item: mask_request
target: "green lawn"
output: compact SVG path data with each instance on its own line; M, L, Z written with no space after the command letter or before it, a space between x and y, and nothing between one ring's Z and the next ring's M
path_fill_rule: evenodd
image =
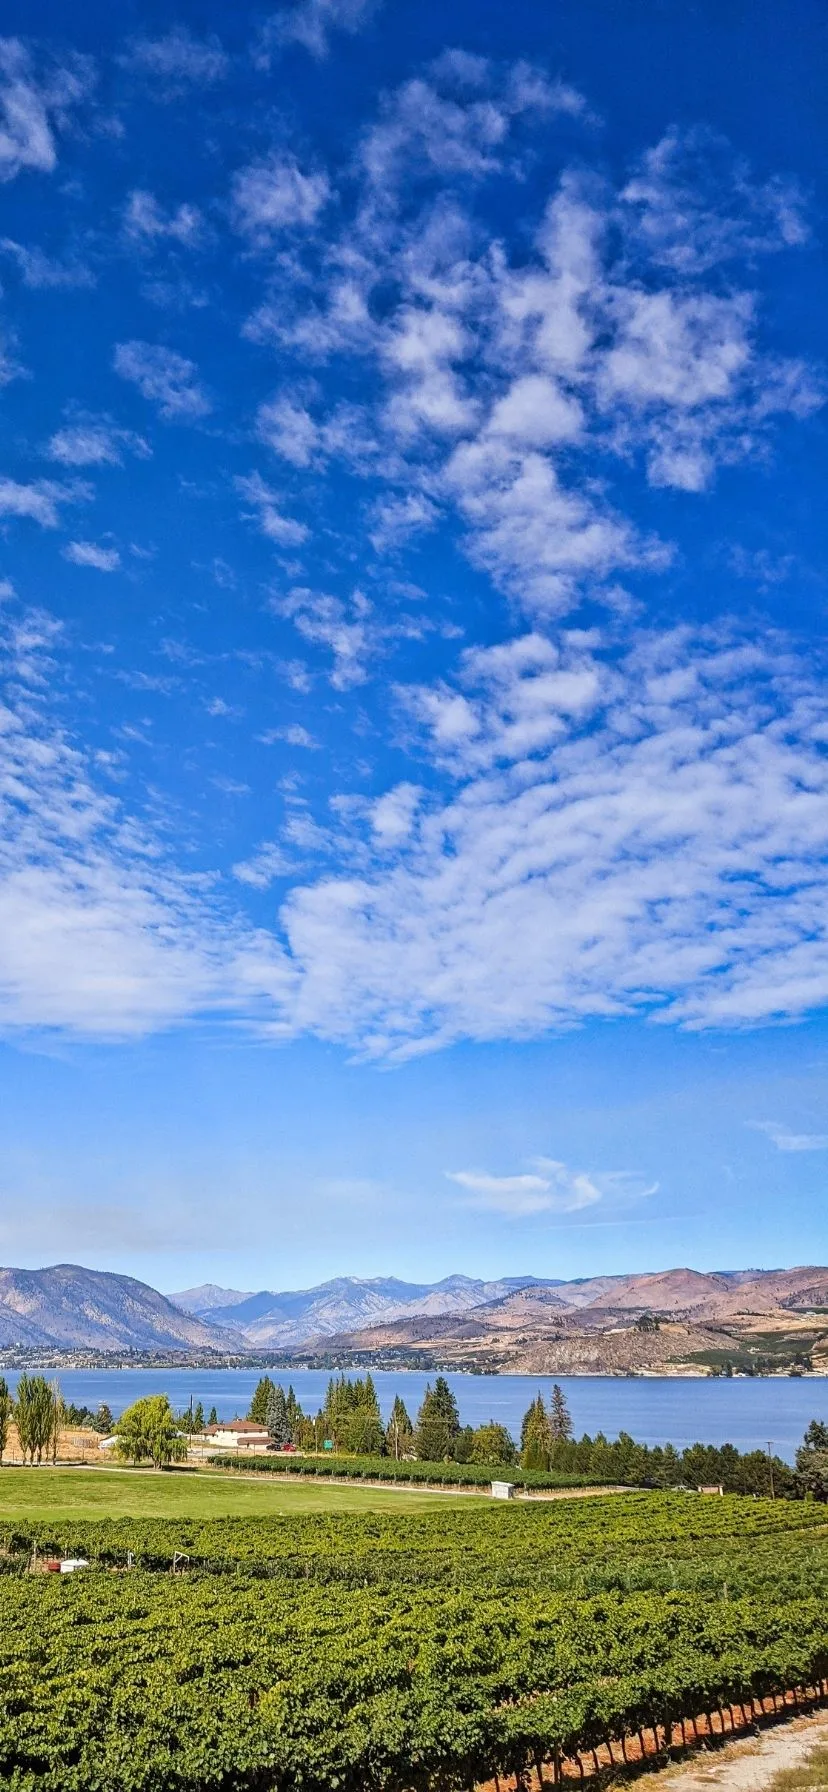
M314 1483L294 1483L281 1478L265 1481L200 1471L170 1473L64 1468L25 1469L7 1466L0 1470L0 1517L104 1518L109 1517L257 1517L276 1513L390 1511L402 1513L432 1509L437 1502L459 1497L452 1494ZM462 1495L464 1502L479 1505L476 1498Z

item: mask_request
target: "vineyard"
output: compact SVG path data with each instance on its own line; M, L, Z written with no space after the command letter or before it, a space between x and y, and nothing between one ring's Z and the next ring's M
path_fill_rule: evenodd
M230 1792L231 1788L354 1792L459 1789L499 1776L589 1771L592 1750L664 1738L671 1725L709 1713L714 1730L734 1701L772 1700L796 1688L821 1690L828 1671L828 1531L819 1505L634 1492L623 1499L353 1516L191 1521L124 1520L7 1525L0 1533L0 1776L15 1792ZM31 1571L50 1554L85 1555L91 1566L72 1577Z

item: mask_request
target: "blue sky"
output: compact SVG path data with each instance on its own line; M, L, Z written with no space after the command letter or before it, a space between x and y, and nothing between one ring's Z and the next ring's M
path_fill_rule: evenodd
M241 1287L302 1285L332 1274L580 1274L691 1263L704 1268L826 1259L828 707L825 701L825 19L818 6L661 5L445 6L302 0L274 12L214 4L78 9L41 3L6 7L0 52L1 612L4 682L0 727L1 1258L26 1265L68 1258L131 1271L167 1288L209 1278Z

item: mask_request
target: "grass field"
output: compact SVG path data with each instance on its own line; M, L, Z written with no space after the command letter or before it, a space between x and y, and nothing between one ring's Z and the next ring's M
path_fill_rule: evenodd
M0 1522L5 1517L98 1518L121 1517L164 1517L177 1518L264 1517L274 1514L392 1511L401 1513L434 1509L436 1504L457 1503L457 1496L432 1492L312 1483L263 1482L194 1471L185 1473L47 1468L26 1469L8 1466L0 1470ZM479 1505L476 1497L463 1496L464 1504Z

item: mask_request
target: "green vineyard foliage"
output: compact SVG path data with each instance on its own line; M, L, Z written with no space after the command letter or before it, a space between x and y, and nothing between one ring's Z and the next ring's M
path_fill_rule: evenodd
M558 1750L568 1755L730 1703L818 1684L828 1676L828 1544L824 1510L811 1504L644 1493L515 1507L457 1507L425 1514L377 1514L218 1520L16 1521L0 1531L0 1780L18 1792L320 1792L458 1792L497 1773L521 1772ZM91 1566L72 1577L30 1573L32 1563L51 1553L85 1555Z

